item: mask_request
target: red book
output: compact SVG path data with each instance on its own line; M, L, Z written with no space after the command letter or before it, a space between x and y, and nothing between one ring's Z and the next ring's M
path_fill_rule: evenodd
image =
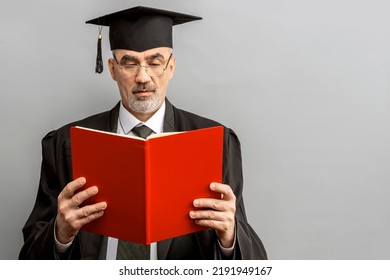
M197 225L189 216L189 212L196 209L192 204L194 199L211 197L220 198L219 194L212 192L209 188L210 182L222 182L223 134L223 127L216 127L183 132L158 134L150 136L146 139L78 127L71 127L71 139L73 174L73 178L85 177L87 182L85 187L98 186L99 193L84 203L88 204L104 201L108 203L103 217L83 226L82 230L133 242L142 244L146 244L206 229Z

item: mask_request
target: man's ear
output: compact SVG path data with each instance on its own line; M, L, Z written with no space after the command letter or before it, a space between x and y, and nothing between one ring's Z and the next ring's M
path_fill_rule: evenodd
M111 76L114 81L116 81L116 77L114 69L114 62L113 58L109 58L108 61L108 66Z
M176 65L176 58L177 57L173 56L172 57L169 64L169 71L170 69L169 79L173 79L172 78L174 74L174 72Z

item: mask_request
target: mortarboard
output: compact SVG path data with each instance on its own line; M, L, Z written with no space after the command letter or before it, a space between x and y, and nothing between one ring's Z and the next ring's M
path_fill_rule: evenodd
M103 70L103 66L101 54L101 38L102 40L101 30L102 26L109 26L109 37L111 50L118 49L124 49L142 52L149 49L160 47L173 47L172 36L172 27L179 24L202 19L201 17L165 10L139 6L113 13L87 21L86 23L98 25L100 29L98 40L98 52L95 71L100 74Z

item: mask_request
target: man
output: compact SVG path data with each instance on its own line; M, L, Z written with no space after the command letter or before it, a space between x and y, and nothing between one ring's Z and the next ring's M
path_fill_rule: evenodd
M113 109L67 125L46 135L42 141L42 151L43 155L41 176L37 198L32 212L23 229L25 242L19 255L19 259L103 259L113 255L119 258L139 259L137 252L148 251L147 259L267 259L266 252L259 238L247 222L242 194L243 189L240 143L232 129L224 128L223 183L210 182L210 190L220 194L221 199L201 198L193 200L193 205L198 210L189 212L189 217L197 224L210 229L162 241L147 249L120 241L116 244L113 239L82 231L82 226L101 217L108 206L105 201L90 205L83 205L84 201L98 193L98 187L93 186L81 191L88 178L77 178L72 181L69 128L75 125L124 134L134 134L133 128L140 127L148 129L153 133L192 130L220 125L216 122L176 108L166 98L168 84L174 73L176 60L172 53L172 26L202 18L174 12L144 7L135 7L86 22L110 27L110 44L114 56L108 60L108 66L113 80L117 83L122 100ZM98 53L96 72L102 72L101 54ZM124 252L126 256L119 256Z

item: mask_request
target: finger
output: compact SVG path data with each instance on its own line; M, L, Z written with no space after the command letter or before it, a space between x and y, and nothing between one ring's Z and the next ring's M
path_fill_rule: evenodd
M71 199L74 206L78 206L82 204L84 201L98 193L98 189L95 185L84 190L79 192L72 197Z
M227 201L219 199L207 198L200 198L202 199L198 199L194 200L193 205L198 208L206 208L213 209L219 211L225 211L234 210L235 208L235 203L234 203L231 201Z
M68 221L68 229L70 229L74 232L73 236L86 224L91 222L103 216L104 212L105 211L99 211L97 212L93 212L95 213L79 218L74 220Z
M226 219L226 214L227 213L223 212L208 210L203 210L201 211L190 211L190 213L189 214L192 219L196 219L198 220L202 219L209 220L222 221Z
M92 221L102 216L107 206L106 202L102 202L91 205L85 206L73 211L64 217L64 218L68 225L72 230L78 230L84 225L87 223Z
M234 227L234 223L227 222L223 221L209 220L195 220L195 223L198 225L210 228L215 230L219 232L227 232L231 231Z
M101 202L91 205L89 205L79 208L76 213L76 217L79 219L82 219L89 216L93 215L98 212L104 211L107 207L107 203L105 202Z
M86 181L87 180L83 177L81 177L74 180L67 184L60 194L59 196L61 197L61 196L65 198L66 199L73 197L76 191L85 185Z
M94 220L101 217L104 213L104 211L107 207L107 203L105 202L102 202L91 205L85 206L79 209L77 214L80 226L81 226Z
M235 200L236 198L233 191L229 185L218 183L213 182L213 183L210 184L210 189L215 192L221 193L221 199L228 200Z
M88 216L87 216L80 220L80 223L81 227L86 224L91 222L101 217L102 215L103 217L104 211L98 211L100 212L96 212Z

